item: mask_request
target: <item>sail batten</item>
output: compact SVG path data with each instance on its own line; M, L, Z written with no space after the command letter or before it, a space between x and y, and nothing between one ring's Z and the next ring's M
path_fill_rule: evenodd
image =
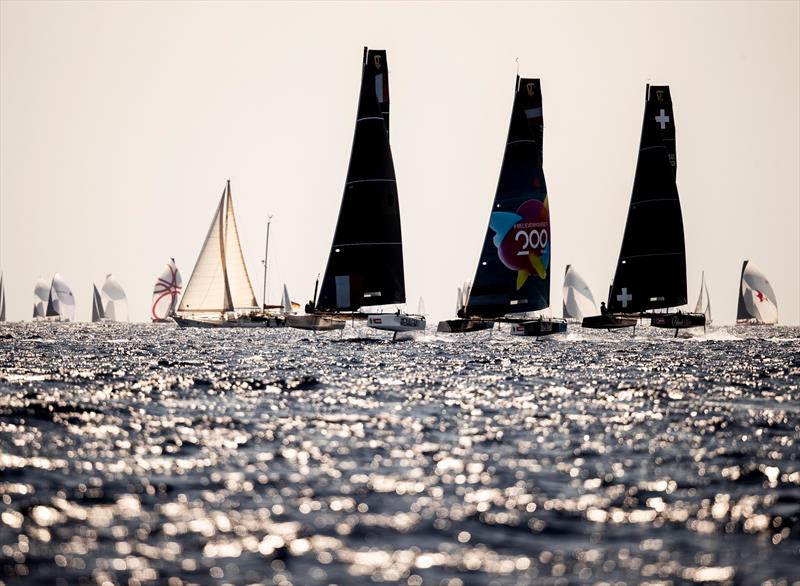
M669 86L648 86L638 159L626 224L616 270L608 300L609 311L613 313L636 313L648 310L681 306L687 303L686 266L682 213L675 179L677 168L675 149L675 125Z
M389 105L388 68L385 51L365 48L358 108L350 160L335 232L317 302L317 309L328 312L354 311L361 307L405 302L405 288L399 203L395 172L389 139Z
M511 313L521 313L543 309L549 306L551 235L548 198L542 164L543 119L541 86L539 79L525 79L517 76L515 80L515 92L504 156L478 266L469 293L464 314L475 317L496 318Z

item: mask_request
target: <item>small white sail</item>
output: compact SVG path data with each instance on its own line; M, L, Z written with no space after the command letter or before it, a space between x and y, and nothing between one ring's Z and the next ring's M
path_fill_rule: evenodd
M750 261L745 261L743 268L740 287L740 293L739 308L737 314L737 321L747 322L749 321L761 324L776 324L778 320L778 311L776 297L771 285L765 275Z
M597 314L597 308L592 294L590 289L585 281L575 269L571 265L567 265L565 273L563 289L563 318L580 320L584 317Z
M37 280L34 291L34 297L33 318L44 318L46 314L46 310L48 302L50 287L46 281L41 276Z
M417 314L421 316L425 316L425 305L423 297L419 298Z
M233 210L229 181L220 199L204 243L177 312L184 314L222 313L241 308L255 308L257 304L251 283L244 262Z
M180 293L182 285L182 277L176 265L174 258L171 258L158 278L154 286L151 313L151 318L155 320L167 320L174 314L178 304L178 297Z
M711 310L710 299L708 292L707 285L704 278L704 270L701 277L701 285L699 295L695 306L694 313L699 314L704 314L706 319L706 325L711 325Z
M104 319L104 315L101 297L96 285L93 284L92 307L92 322L98 322Z
M53 278L49 293L46 315L49 317L57 317L69 321L73 321L75 314L75 301L73 293L70 287L63 279L60 274L56 273Z
M6 304L4 286L3 277L0 273L0 322L6 322Z
M103 316L107 319L113 321L124 322L128 322L128 309L127 298L119 282L110 274L108 274L101 290L102 310Z
M456 313L458 313L458 311L462 309L462 288L458 286L457 293Z
M283 289L283 293L281 305L282 305L282 312L285 314L290 314L294 313L290 299L287 286L284 283Z

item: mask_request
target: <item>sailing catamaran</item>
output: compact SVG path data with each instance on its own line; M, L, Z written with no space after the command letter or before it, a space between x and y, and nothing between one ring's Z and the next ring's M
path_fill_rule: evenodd
M549 204L542 165L543 129L542 99L540 79L522 78L516 75L515 92L505 152L482 250L473 283L467 290L463 307L457 314L460 319L441 322L436 330L442 332L467 332L490 328L493 322L512 322L512 334L540 336L566 331L566 321L546 318L532 319L525 314L549 307L551 240Z
M204 243L176 313L172 318L182 327L267 327L279 325L276 318L267 316L259 310L243 256L234 212L229 180L228 180L211 223Z
M745 260L743 263L740 281L740 287L737 308L737 324L758 325L772 325L778 323L778 311L776 297L769 280L752 262Z
M73 293L71 289L63 279L60 274L56 273L53 278L47 298L47 304L45 312L45 317L51 321L74 321L75 313L75 301Z
M93 322L107 321L128 322L128 313L127 298L120 284L109 273L100 291L93 284L93 295L92 318Z
M675 125L669 86L648 86L646 92L646 104L639 153L629 211L614 279L609 292L607 313L584 318L582 325L587 328L610 329L624 327L635 327L638 317L651 317L651 326L677 329L705 325L705 316L678 311L671 313L645 313L652 310L673 308L687 304L686 263L682 216L676 181L677 162L675 144Z
M151 320L155 323L171 323L178 304L178 297L181 291L182 281L181 275L176 265L174 258L170 258L164 269L154 285L151 312Z
M703 314L705 317L705 321L706 325L711 325L712 321L711 314L711 310L710 297L708 291L707 285L704 278L704 270L701 275L701 286L697 302L694 311L695 314Z
M306 307L306 315L289 316L286 323L292 327L319 331L344 328L345 319L366 319L369 327L395 332L425 330L425 317L400 312L369 315L361 310L366 307L405 303L405 292L399 205L395 174L389 138L389 101L388 68L385 50L369 50L365 46L362 63L362 76L357 117L349 166L337 224L318 298L316 286L314 298Z
M563 311L562 315L565 320L579 322L586 316L596 314L597 308L593 296L590 289L585 281L572 265L566 265L563 289Z

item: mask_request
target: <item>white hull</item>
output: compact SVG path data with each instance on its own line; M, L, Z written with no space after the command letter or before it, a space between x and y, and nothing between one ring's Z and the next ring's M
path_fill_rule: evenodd
M367 321L368 327L384 331L399 332L413 332L424 331L426 328L426 320L424 316L403 314L375 314L368 316Z

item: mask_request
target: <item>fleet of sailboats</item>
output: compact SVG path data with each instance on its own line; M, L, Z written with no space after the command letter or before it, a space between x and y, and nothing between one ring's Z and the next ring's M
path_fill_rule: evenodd
M497 186L474 279L457 289L456 318L439 322L438 332L463 333L490 329L498 322L511 323L511 334L539 336L566 331L568 321L580 322L584 328L609 329L635 327L641 318L649 318L651 327L678 329L712 324L711 305L704 271L693 313L680 309L687 304L686 256L682 214L676 179L677 165L674 114L669 86L647 86L642 131L632 193L615 273L599 315L590 287L572 265L566 265L562 294L562 318L545 317L541 312L549 308L552 243L549 203L543 168L543 111L540 79L516 77L508 136ZM154 284L151 311L152 322L175 323L182 327L290 327L315 331L342 330L348 320L363 319L369 327L394 333L426 330L424 310L412 315L396 308L406 302L399 197L390 141L389 71L386 51L364 48L354 139L341 204L323 278L317 277L313 298L299 315L284 283L280 305L266 305L270 218L267 223L262 304L259 308L244 258L233 206L230 181L226 183L185 291L175 260L171 258ZM777 298L767 277L747 259L742 265L736 324L767 325L778 323ZM74 321L76 300L70 287L57 272L49 283L40 277L35 284L33 314L35 320ZM100 288L93 284L92 321L128 321L127 296L118 282L109 274ZM0 323L6 319L5 280L0 273ZM382 313L371 309L393 307Z

